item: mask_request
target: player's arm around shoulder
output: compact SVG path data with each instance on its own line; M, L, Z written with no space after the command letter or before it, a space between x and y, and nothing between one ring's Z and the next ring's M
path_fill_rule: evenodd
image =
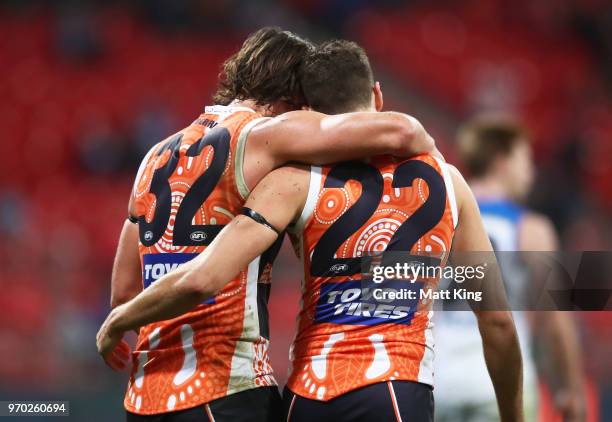
M312 111L302 111L289 112L268 120L254 127L248 136L249 152L259 155L259 160L270 160L273 169L290 162L323 164L347 160L366 158L374 155L389 154L399 156L411 156L423 153L436 153L434 139L426 131L421 123L413 117L405 114L393 112L357 112L334 115L328 115Z
M251 193L245 204L245 213L237 216L223 229L203 254L193 260L193 265L177 286L188 294L196 294L203 300L215 294L221 289L255 258L267 250L283 233L286 227L299 216L307 197L310 175L308 168L296 164L279 168L271 172L262 179Z
M497 308L474 310L482 338L485 360L494 388L502 422L519 422L524 421L522 395L522 360L518 338L511 314L506 308ZM458 214L458 223L453 240L452 252L461 252L459 262L453 258L453 264L472 265L480 265L482 259L494 261L488 266L482 288L494 293L493 303L500 303L496 293L500 293L505 298L504 288L495 260L492 247L484 228L476 200L466 181L456 168L449 165L457 200Z
M244 215L237 216L219 233L211 244L197 257L162 277L133 299L112 311L98 336L99 339L109 338L108 342L98 341L100 353L104 354L114 345L113 341L122 336L125 331L137 328L150 323L176 317L192 309L200 303L217 293L254 259L270 247L286 227L300 212L307 195L309 180L309 172L305 169L297 167L286 167L274 171L267 175L251 194L246 206L257 213L254 218Z

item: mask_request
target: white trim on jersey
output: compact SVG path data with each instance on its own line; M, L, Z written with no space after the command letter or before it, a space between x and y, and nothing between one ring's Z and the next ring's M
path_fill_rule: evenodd
M228 115L238 112L244 111L249 112L256 113L253 109L247 107L239 106L234 106L214 105L212 106L205 106L204 113L207 114Z
M300 298L299 312L296 318L296 330L290 347L289 356L290 360L289 365L289 377L293 371L293 358L294 360L293 350L300 326L300 316L304 306L303 298L305 294L306 279L305 266L305 261L307 258L305 255L303 234L304 226L312 214L317 203L319 193L322 174L322 168L319 166L310 166L310 176L308 193L306 201L301 213L294 226L291 226L286 230L295 236L298 250L296 252L301 265Z
M260 258L259 256L248 265L246 279L246 290L243 317L243 330L239 340L237 341L231 363L230 375L228 385L228 395L238 390L234 389L243 387L246 381L250 381L255 379L255 375L253 365L254 358L253 341L260 337L258 312L257 289Z
M301 234L306 223L312 214L316 206L320 190L320 186L322 174L322 168L319 166L311 166L308 195L303 209L295 225L290 231L297 234Z
M250 190L247 185L244 176L244 157L247 137L253 127L265 120L271 119L267 117L260 117L249 122L243 127L239 135L236 147L235 166L235 175L236 185L240 195L241 195L242 199L246 199L250 193Z
M458 223L458 214L456 198L454 190L454 187L447 163L436 157L434 157L438 163L441 169L447 191L447 195L450 203L454 229L456 228Z

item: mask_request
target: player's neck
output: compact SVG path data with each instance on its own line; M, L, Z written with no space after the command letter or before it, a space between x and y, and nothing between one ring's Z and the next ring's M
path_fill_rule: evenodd
M469 184L475 196L480 199L510 200L510 196L503 182L494 177L484 177L470 180Z
M377 112L376 108L372 105L371 106L361 107L350 110L348 111L353 112Z
M257 109L261 106L258 106L255 100L243 100L235 99L227 106L232 107L242 107L249 108L255 111L257 111Z
M242 107L250 109L259 114L263 116L270 117L292 110L293 109L287 108L287 104L281 101L278 101L272 104L259 104L256 100L250 99L238 100L240 99L236 99L229 104L230 107Z

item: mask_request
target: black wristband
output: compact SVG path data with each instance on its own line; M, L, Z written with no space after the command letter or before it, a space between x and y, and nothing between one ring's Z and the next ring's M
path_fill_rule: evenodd
M241 214L246 216L250 218L256 222L265 226L272 230L279 235L282 233L278 230L269 223L262 215L255 211L247 207L243 207Z
M132 223L136 224L139 221L138 218L131 215L128 215L127 219Z

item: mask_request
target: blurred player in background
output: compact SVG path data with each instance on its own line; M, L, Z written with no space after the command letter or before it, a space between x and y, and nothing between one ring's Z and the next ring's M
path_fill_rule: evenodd
M495 251L558 251L557 236L550 220L521 206L531 188L534 176L534 167L529 139L525 130L510 119L500 116L481 116L465 124L458 134L458 144L461 157L471 177L469 183L477 199L485 227ZM490 421L496 419L496 407L494 391L488 376L479 337L475 332L476 320L469 312L438 312L436 328L437 421ZM538 373L533 355L533 341L539 341L545 356L540 356L551 366L556 378L553 383L557 407L564 421L580 422L585 420L585 412L581 355L575 327L570 312L541 311L537 312L514 312L514 318L521 344L524 364L524 388L527 420L536 421L538 411ZM535 288L529 277L528 262L520 261L523 256L504 254L499 257L508 294L517 303L524 303ZM465 389L467 379L471 387Z
M107 329L120 333L160 319L178 316L220 291L237 272L276 242L286 228L292 233L295 247L303 265L302 306L298 320L298 330L291 354L293 368L284 396L286 419L292 421L433 421L433 349L429 309L414 310L413 304L402 300L381 303L367 296L360 286L361 255L384 251L428 251L434 254L449 251L452 242L455 251L492 250L481 221L476 203L466 183L456 170L432 155L421 155L409 160L385 156L327 166L291 166L277 169L262 179L250 196L242 213L227 226L202 255L167 275L130 302L120 307L106 323ZM352 42L336 41L323 44L306 61L303 82L307 101L314 107L329 113L381 110L383 102L379 84L374 82L368 59L363 50ZM521 359L517 335L509 312L476 312L489 371L498 397L503 422L522 422ZM396 281L406 288L412 283Z
M118 249L112 279L112 306L116 307L148 288L166 273L197 256L239 212L252 187L266 174L277 167L292 161L323 163L384 153L402 155L433 150L433 141L415 119L398 113L358 113L340 116L328 116L310 111L295 111L270 120L266 117L301 108L304 100L298 74L302 60L312 48L310 43L289 32L274 28L265 28L256 32L245 41L240 51L226 61L219 89L215 97L216 105L209 107L191 125L153 147L143 161L137 175L129 205L129 219L125 222ZM130 421L157 420L154 415L166 415L164 420L268 421L278 418L280 399L268 357L269 337L267 305L271 264L280 246L280 241L267 252L243 267L243 271L217 295L178 318L141 327L133 359L133 367L124 402ZM115 368L125 367L130 347L103 327L98 336L99 349L108 364ZM104 348L111 343L117 348Z

